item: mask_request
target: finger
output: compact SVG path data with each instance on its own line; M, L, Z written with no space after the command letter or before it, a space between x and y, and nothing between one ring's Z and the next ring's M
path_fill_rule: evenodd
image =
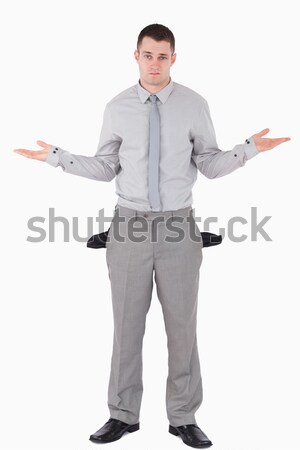
M13 151L17 153L22 154L30 150L22 149L14 149Z
M31 152L30 150L20 149L16 149L13 151L21 155L28 157L32 157Z
M13 151L18 153L25 152L43 152L46 150L33 150L20 148L18 149L14 149Z
M44 152L43 150L37 151L28 150L24 149L15 149L14 151L17 153L27 157L34 158L36 154L37 155L45 153Z
M270 130L271 129L267 128L261 131L262 132L257 133L258 136L262 136L268 133Z
M37 144L43 147L47 147L49 145L43 141L39 140L35 141L37 142Z
M271 143L275 145L277 145L290 140L292 139L290 137L286 137L284 138L275 138L271 139Z

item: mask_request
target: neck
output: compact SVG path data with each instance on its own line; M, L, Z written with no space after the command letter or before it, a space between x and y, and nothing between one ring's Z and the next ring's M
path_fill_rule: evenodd
M165 82L157 86L154 86L147 83L143 80L140 79L139 82L142 87L152 94L154 94L158 92L169 84L171 80L171 77L169 77L169 79Z

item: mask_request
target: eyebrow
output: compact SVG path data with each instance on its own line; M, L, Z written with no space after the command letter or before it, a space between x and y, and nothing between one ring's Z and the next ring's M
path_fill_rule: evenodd
M152 52L148 51L144 51L141 53L146 54L151 54L152 56ZM159 53L159 55L165 56L169 56L167 54L163 53Z

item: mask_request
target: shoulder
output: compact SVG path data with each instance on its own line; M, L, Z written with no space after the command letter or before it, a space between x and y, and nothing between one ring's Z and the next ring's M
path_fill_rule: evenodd
M202 107L208 104L206 99L200 94L194 90L186 86L176 82L173 82L174 88L173 90L175 95L179 100L183 100L185 99L189 102L195 105L195 106Z
M107 104L108 107L113 107L119 105L119 104L127 101L137 96L137 89L136 84L122 91L113 97Z

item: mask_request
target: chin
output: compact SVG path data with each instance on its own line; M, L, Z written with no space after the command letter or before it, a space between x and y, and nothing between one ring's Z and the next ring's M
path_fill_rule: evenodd
M154 85L162 83L163 80L160 78L156 78L157 77L153 78L150 78L148 82L150 84L154 84Z

